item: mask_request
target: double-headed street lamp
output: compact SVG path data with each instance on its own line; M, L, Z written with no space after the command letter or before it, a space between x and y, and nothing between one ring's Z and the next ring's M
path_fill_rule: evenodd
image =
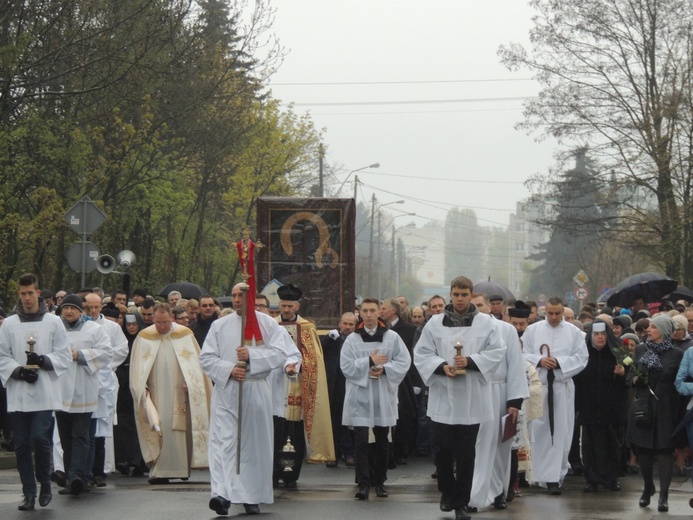
M367 169L372 169L379 168L380 164L376 162L370 165L366 166L350 171L346 178L344 180L335 194L335 198L339 196L339 194L351 175L357 172ZM354 200L356 201L357 196L358 176L355 176L354 187Z

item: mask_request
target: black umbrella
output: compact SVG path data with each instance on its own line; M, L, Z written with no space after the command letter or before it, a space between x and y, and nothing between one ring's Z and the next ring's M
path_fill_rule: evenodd
M474 283L473 292L476 293L482 293L491 298L495 296L500 296L504 299L516 299L512 292L505 287L489 280L489 279Z
M669 295L669 299L674 302L682 299L688 302L693 302L693 291L684 286L678 286L674 292Z
M642 298L645 303L658 301L658 300L676 290L678 283L676 280L660 273L648 272L636 274L621 281L614 289L612 295L608 298L607 303L610 307L630 307L635 299Z
M173 291L177 291L181 293L181 297L185 299L194 298L199 300L200 297L209 293L206 289L197 284L189 282L176 282L174 283L170 283L160 289L157 293L159 296L168 297L168 294Z
M555 375L552 369L547 369L547 376L548 396L547 394L549 413L549 425L552 443L553 446L554 428L554 391L553 384L555 379ZM540 347L540 354L544 355L544 349L546 349L546 356L551 357L549 345L543 343Z

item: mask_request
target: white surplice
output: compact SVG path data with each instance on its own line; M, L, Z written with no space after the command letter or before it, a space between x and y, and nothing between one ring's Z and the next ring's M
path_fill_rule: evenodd
M352 333L345 340L340 353L340 367L346 379L345 395L342 418L342 424L347 426L384 427L396 425L398 416L397 403L398 387L406 375L411 364L411 357L404 343L398 334L386 329L381 342L365 342L359 333ZM387 355L387 362L383 364L384 373L374 379L369 378L370 362L370 355L376 348L379 355Z
M588 359L588 353L582 332L575 326L562 320L557 327L553 327L546 321L541 321L529 326L523 336L524 356L537 369L542 385L544 400L542 417L536 419L530 423L530 435L533 471L536 481L542 483L562 482L568 470L568 457L572 440L574 425L574 386L572 378L586 367ZM538 366L541 358L547 355L545 348L543 354L539 351L544 344L549 346L551 356L557 359L560 368L554 369L553 398L554 430L553 438L550 432L548 394L548 370Z
M491 389L491 382L496 368L505 354L506 346L490 316L479 313L475 315L471 326L461 327L449 327L443 325L444 314L432 316L424 327L421 336L414 349L414 362L424 382L429 388L428 416L435 422L451 425L471 425L493 420L495 405ZM471 358L479 370L468 369L466 375L452 378L434 373L443 362L454 366L455 346L458 341L463 345L462 355Z

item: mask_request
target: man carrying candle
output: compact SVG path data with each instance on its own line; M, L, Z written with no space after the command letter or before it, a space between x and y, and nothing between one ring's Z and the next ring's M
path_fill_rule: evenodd
M19 279L19 301L16 313L5 320L0 330L0 379L7 391L7 402L13 428L17 466L22 483L24 499L17 509L24 511L34 509L37 492L37 478L40 484L39 504L44 508L51 500L50 470L54 419L53 411L62 409L59 376L67 370L71 359L66 332L59 318L50 313L40 297L38 279L32 274L24 274ZM25 365L36 365L38 369L28 369ZM34 462L32 458L32 447L36 465L34 477Z
M506 352L506 346L491 316L479 312L471 302L473 285L469 277L459 276L451 281L451 304L446 307L443 314L432 316L425 326L414 350L414 362L424 382L429 388L428 415L431 419L439 449L436 458L439 490L441 494L440 507L442 511L455 510L455 520L466 520L472 518L468 512L475 458L475 445L480 423L494 419L494 411L491 378ZM460 354L456 353L455 345L463 347ZM466 369L466 374L458 374L458 369Z

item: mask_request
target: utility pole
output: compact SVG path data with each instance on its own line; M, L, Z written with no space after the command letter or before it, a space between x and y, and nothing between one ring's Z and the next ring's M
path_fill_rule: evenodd
M354 180L354 195L353 197L356 205L357 194L358 180L358 175L355 175Z
M377 271L376 269L378 292L378 298L381 299L382 297L382 267L381 263L382 255L381 232L381 212L382 211L378 210L378 222L377 235L378 245L377 252L378 250L377 261Z
M322 142L319 145L319 197L324 197L324 185L323 166L324 152L324 148Z
M373 264L373 252L374 230L375 210L376 202L376 198L374 193L372 196L371 227L370 242L369 250L368 271L368 278L367 291L371 291L372 276Z

